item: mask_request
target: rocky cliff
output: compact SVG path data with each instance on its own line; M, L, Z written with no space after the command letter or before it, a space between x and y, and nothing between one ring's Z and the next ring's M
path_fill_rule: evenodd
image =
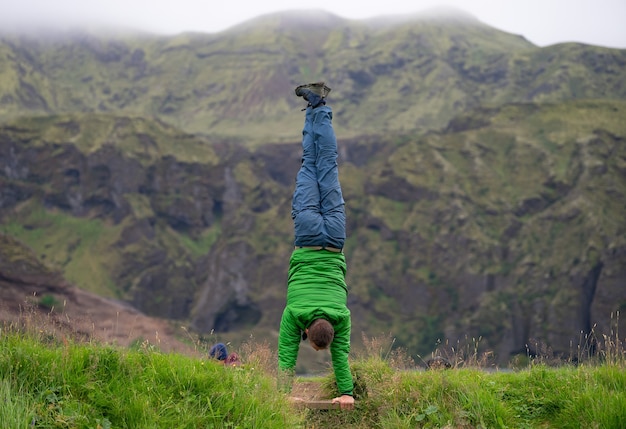
M392 332L404 344L415 349L431 347L439 338L460 339L467 335L483 338L483 343L503 356L524 349L531 338L540 339L563 353L583 332L611 330L611 314L624 308L624 199L626 184L624 103L577 102L551 106L515 105L469 114L452 122L446 130L424 136L374 137L341 141L341 178L347 204L349 241L346 248L355 332ZM158 151L145 157L107 145L80 150L73 144L39 139L49 131L39 126L34 135L20 124L1 128L3 229L31 244L44 259L64 270L67 278L84 288L125 300L148 314L191 322L197 331L275 331L284 301L287 263L291 248L290 196L299 161L299 143L267 145L256 149L212 146L209 141L191 140L186 144L210 147L211 161L192 163ZM51 129L64 129L67 117L47 123ZM83 128L77 121L71 131L79 136ZM159 141L149 131L144 140Z
M592 330L599 336L617 327L616 312L626 309L626 223L624 215L626 196L625 96L626 52L579 45L561 45L540 49L519 38L476 23L444 24L420 21L358 25L341 21L305 29L286 25L284 16L264 20L215 36L186 35L170 38L101 39L94 36L66 36L50 40L13 36L2 39L0 111L0 231L27 244L38 258L80 289L125 302L147 314L187 324L199 333L217 332L274 337L284 302L287 265L292 246L290 198L300 159L299 137L303 116L292 86L323 75L335 88L331 94L340 149L340 177L347 206L349 239L346 248L354 337L391 333L410 353L426 355L442 340L454 344L466 338L481 338L481 347L494 351L501 362L539 342L566 356Z

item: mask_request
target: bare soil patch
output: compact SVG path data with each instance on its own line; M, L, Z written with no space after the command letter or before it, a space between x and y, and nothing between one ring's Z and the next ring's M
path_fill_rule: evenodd
M163 352L175 352L187 354L199 354L190 340L185 339L186 332L182 326L177 326L171 322L145 315L128 304L96 295L69 285L57 284L53 286L42 284L21 284L0 279L0 322L17 326L34 328L46 332L51 331L62 336L76 340L93 341L127 347L138 342L153 345ZM56 302L52 308L40 305L44 296Z
M319 381L311 381L298 379L294 382L291 394L292 397L296 397L304 399L306 401L314 401L321 400L332 399L325 395Z

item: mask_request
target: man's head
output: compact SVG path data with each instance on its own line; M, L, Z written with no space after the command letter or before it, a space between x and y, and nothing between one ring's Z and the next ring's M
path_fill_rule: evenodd
M315 319L311 324L307 330L307 335L310 342L314 349L319 350L326 349L332 342L334 338L334 329L332 325L327 320L323 319Z

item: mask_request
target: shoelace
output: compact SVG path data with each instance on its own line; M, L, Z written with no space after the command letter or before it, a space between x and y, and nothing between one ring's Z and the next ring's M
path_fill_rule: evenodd
M319 107L321 105L326 105L326 102L323 98L318 105L315 107ZM307 108L312 107L313 107L311 103L308 103L306 107L302 109L301 110L301 111L305 111Z

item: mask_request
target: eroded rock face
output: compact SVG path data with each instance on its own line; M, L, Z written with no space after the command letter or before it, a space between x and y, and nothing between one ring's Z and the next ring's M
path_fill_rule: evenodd
M567 355L572 343L578 344L581 332L609 332L615 321L611 316L626 306L626 237L622 211L626 193L624 130L618 129L623 117L617 106L600 107L603 117L616 119L600 128L593 122L563 137L566 125L555 128L559 137L548 138L532 124L557 113L549 109L569 109L578 122L590 106L547 107L512 106L478 114L480 119L447 131L428 135L340 140L340 175L347 206L349 240L347 246L349 298L355 334L382 330L392 332L408 350L423 353L440 339L478 338L504 362L512 353L525 352L529 343L548 344L554 354ZM276 332L284 304L287 269L293 241L290 209L293 180L300 163L299 143L269 144L255 150L234 145L215 145L216 158L205 162L182 161L172 154L138 155L110 144L88 152L71 143L50 143L37 138L37 128L26 131L6 128L0 129L0 218L35 247L38 257L58 265L57 275L32 262L5 263L5 281L38 285L52 293L63 281L59 273L67 264L78 263L73 269L107 273L105 278L86 277L113 286L117 296L145 314L189 323L197 332L258 330ZM52 241L37 239L58 232L64 231ZM201 148L211 142L200 140L191 143ZM78 219L81 229L71 226Z
M4 282L22 286L30 293L30 288L37 288L44 292L51 292L65 290L68 285L64 280L62 274L58 271L54 271L37 259L30 249L29 249L17 240L6 234L0 233L0 280Z
M180 340L183 333L176 330L166 320L147 316L131 306L120 301L104 298L75 287L64 280L61 274L42 263L31 250L22 243L0 232L0 321L15 329L32 329L39 335L59 334L59 338L90 341L96 341L123 346L129 346L133 343L146 341L164 351L173 351L192 354L195 350Z

